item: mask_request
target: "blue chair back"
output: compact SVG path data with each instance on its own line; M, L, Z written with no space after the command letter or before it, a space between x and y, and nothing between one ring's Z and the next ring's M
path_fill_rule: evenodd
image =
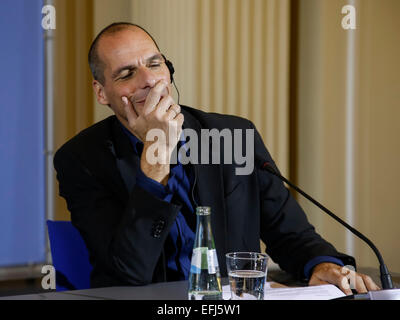
M90 288L90 274L92 270L92 266L89 261L89 257L87 248L78 230L68 221L54 221L48 220L47 222L53 265L56 271L56 291L87 289Z

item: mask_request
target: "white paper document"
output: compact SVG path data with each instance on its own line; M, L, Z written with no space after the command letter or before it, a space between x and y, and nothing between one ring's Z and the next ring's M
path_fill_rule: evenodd
M274 288L271 287L271 283L267 282L265 287L264 300L328 300L345 296L343 292L334 285L322 285L318 286L298 287ZM231 297L229 284L223 287L223 299L228 301Z

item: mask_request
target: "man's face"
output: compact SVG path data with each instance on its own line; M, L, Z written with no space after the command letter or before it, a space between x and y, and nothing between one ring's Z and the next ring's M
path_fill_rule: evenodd
M126 117L122 100L123 96L127 97L131 102L138 116L147 112L144 109L144 102L149 92L159 80L164 80L168 83L170 83L170 75L167 67L161 54L152 40L145 32L138 28L128 28L110 35L106 35L101 38L98 44L98 54L105 65L104 70L104 78L105 80L102 86L97 80L93 82L94 89L99 103L110 106L116 115L121 120L127 120ZM162 97L166 96L171 92L171 88L169 84L162 94Z

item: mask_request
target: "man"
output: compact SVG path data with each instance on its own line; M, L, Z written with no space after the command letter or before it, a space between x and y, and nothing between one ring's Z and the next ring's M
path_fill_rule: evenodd
M141 27L126 23L117 23L107 27L95 38L89 53L89 63L94 77L93 86L98 102L111 108L115 115L104 120L83 131L64 145L55 155L54 163L60 188L60 195L66 199L72 222L80 232L88 248L93 269L91 281L93 287L118 285L142 285L154 282L188 279L195 226L194 210L197 205L211 206L212 212L212 227L222 276L226 276L225 253L232 251L260 251L260 237L266 244L267 252L282 268L300 279L307 279L310 285L332 283L348 294L352 293L346 276L342 271L342 265L355 265L354 259L336 251L334 247L319 236L308 222L303 212L279 179L257 168L247 175L236 175L237 164L186 164L170 162L173 151L186 142L180 141L182 129L192 129L200 135L203 129L254 130L254 157L273 162L259 135L250 121L238 117L207 113L176 104L171 96L172 66L161 53L153 38ZM164 132L163 149L159 147L157 157L167 160L154 163L149 156L154 141L148 141L148 134L155 130ZM379 289L369 277L356 273L355 284L358 292ZM199 154L206 152L202 145ZM221 157L227 156L221 151Z

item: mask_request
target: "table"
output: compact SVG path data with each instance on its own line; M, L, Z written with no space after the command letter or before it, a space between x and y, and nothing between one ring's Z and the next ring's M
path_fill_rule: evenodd
M135 287L111 287L90 289L69 291L43 293L4 297L0 297L0 300L187 300L188 281L179 281L177 282L158 283L145 286ZM289 286L305 286L306 284L294 280L290 275L280 270L272 270L268 272L268 281L274 281ZM372 268L359 268L359 272L367 274L377 283L380 284L379 275L379 270ZM400 288L400 274L392 273L394 286ZM228 279L223 277L222 282L223 285L228 284Z

